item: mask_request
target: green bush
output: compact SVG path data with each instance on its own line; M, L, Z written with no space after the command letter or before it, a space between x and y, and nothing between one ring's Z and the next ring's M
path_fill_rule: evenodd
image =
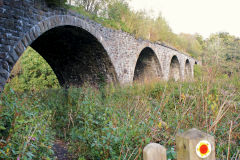
M155 142L160 143L168 148L168 158L172 159L176 158L175 145L175 133L183 131L193 127L198 128L203 131L215 135L216 143L221 144L216 146L217 157L222 158L226 158L228 137L224 136L229 130L229 120L235 120L240 112L239 108L233 108L237 104L234 100L225 107L231 107L223 116L222 120L218 123L216 130L208 131L212 124L216 119L221 105L226 102L224 99L225 95L221 92L228 84L210 84L206 82L197 81L190 83L179 83L175 82L165 83L156 83L142 86L137 84L131 87L118 88L108 87L101 91L96 90L92 88L82 88L80 89L72 88L68 90L58 90L47 92L39 97L40 101L48 104L48 107L55 111L53 123L53 128L59 138L63 138L70 143L69 148L70 152L77 158L96 159L124 159L124 157L128 159L142 159L142 150L145 145L151 142ZM240 149L238 143L232 143L231 156ZM232 141L237 142L240 141L236 136ZM238 133L239 129L234 132ZM236 99L235 95L232 99ZM206 124L206 116L208 120Z
M75 158L96 159L142 159L142 150L147 143L154 142L159 143L167 147L168 158L172 159L176 158L175 145L175 133L182 132L190 128L198 128L203 131L215 135L217 157L221 159L226 159L228 142L228 136L224 136L229 132L229 121L234 121L235 127L239 122L238 117L240 112L238 103L239 99L239 95L234 95L228 98L226 104L225 93L233 90L229 88L228 83L196 81L197 82L185 83L172 82L154 83L146 85L136 85L116 88L111 86L103 88L100 91L90 87L50 90L18 96L16 94L8 93L3 96L1 102L4 106L1 110L0 115L5 118L0 119L1 133L1 152L1 158L5 158L14 159L20 155L26 159L45 158L52 158L52 152L51 148L54 137L58 139L63 139L69 143L69 151ZM239 128L235 128L233 133L231 148L231 156L240 149L238 144L239 140L237 133L239 133ZM209 131L218 114L222 115L222 119L218 123L215 129ZM228 108L227 112L221 113L219 108L225 103L224 110ZM33 141L28 137L37 139Z
M49 65L41 55L40 55L34 50L30 47L23 53L23 54L18 61L14 67L11 73L11 77L8 82L5 86L5 90L10 90L10 86L14 91L18 92L35 91L37 91L49 88L59 88L60 86L56 76L53 71L51 67Z
M41 103L33 96L25 96L27 95L17 96L13 91L7 94L2 94L0 102L1 103L0 114L1 119L0 120L0 159L21 159L25 160L38 159L48 159L53 158L53 152L52 148L54 137L54 133L51 128L52 116L52 110L46 110L42 103Z
M198 65L194 65L194 78L199 79L203 76L203 71L201 70L203 70L202 66Z

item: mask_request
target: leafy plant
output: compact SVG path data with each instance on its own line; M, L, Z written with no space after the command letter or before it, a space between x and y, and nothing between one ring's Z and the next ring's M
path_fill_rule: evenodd
M2 107L0 109L0 123L1 127L0 134L1 139L0 144L0 159L21 159L25 160L30 159L48 159L53 158L53 151L52 149L54 133L51 129L52 113L50 110L46 110L38 100L31 96L28 96L34 101L26 100L26 95L21 96L17 96L13 91L6 95L2 93L0 102Z

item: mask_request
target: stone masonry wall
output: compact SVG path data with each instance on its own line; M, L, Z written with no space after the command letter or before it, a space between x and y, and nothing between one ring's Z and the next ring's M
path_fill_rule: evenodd
M44 2L45 1L23 0L0 0L0 90L2 90L8 78L15 63L27 47L31 45L40 50L44 43L35 43L48 31L58 27L67 26L71 26L79 28L85 31L94 38L96 43L89 43L89 44L101 46L102 50L101 53L106 53L101 59L109 59L100 61L98 65L104 64L105 68L100 66L101 70L106 70L102 73L107 77L113 81L117 81L121 84L132 83L134 76L134 71L139 55L144 48L148 47L152 49L156 55L159 61L163 75L163 79L168 80L170 71L170 66L171 60L174 55L177 57L180 64L180 78L184 79L186 62L188 59L191 67L191 75L193 78L193 67L196 61L195 59L183 54L176 50L163 45L135 38L135 37L127 33L107 28L78 14L58 8L48 8ZM66 75L62 77L62 81L72 83L80 83L77 79L81 79L81 76L75 76L75 78L69 78L75 74L82 74L82 72L77 72L73 71L75 66L65 64L66 67L70 67L67 71L61 72L60 62L51 65L51 62L55 59L48 58L48 61L52 67L59 79L61 79L59 75ZM92 50L91 54L96 51L96 54L100 53L97 48L85 45L90 48L88 51ZM45 52L41 53L47 57L51 57ZM61 44L65 43L64 38L63 37ZM65 73L67 72L74 73L69 75ZM71 62L71 55L70 57L68 62ZM72 62L77 60L73 58ZM83 49L84 48L78 47L78 49ZM71 48L67 51L71 52ZM82 67L75 68L77 70ZM75 45L82 45L80 43ZM81 51L77 51L81 54Z

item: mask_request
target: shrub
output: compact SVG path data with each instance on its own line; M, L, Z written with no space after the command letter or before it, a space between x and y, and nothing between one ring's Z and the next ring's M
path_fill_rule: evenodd
M59 88L59 83L56 76L53 71L52 69L43 57L30 47L29 46L20 58L14 67L11 73L11 76L8 83L6 84L5 89L5 90L9 90L11 88L10 87L16 91L16 92L37 91L49 88Z
M52 148L54 137L54 132L51 130L52 112L51 110L46 110L44 106L33 96L18 96L12 91L12 93L2 94L0 102L1 103L0 114L1 119L0 120L0 159L21 159L25 160L36 159L48 159L53 158L53 153Z
M7 94L8 99L3 99L2 103L6 106L10 106L9 112L5 106L1 113L1 118L6 113L11 113L5 118L1 119L2 136L3 142L9 149L9 142L6 138L10 135L16 135L11 137L23 137L17 139L11 138L16 145L11 153L12 157L19 155L25 156L29 159L29 152L36 157L51 157L51 149L43 151L40 145L33 142L35 147L40 152L35 152L34 148L28 147L26 153L22 148L23 144L28 140L26 137L33 137L46 146L51 146L54 132L57 138L63 139L69 143L69 151L73 154L75 158L84 159L142 159L142 151L145 145L151 142L159 143L167 147L168 159L176 159L175 144L175 136L177 132L182 132L190 128L197 128L215 136L216 142L216 154L218 159L226 159L228 152L228 133L230 129L229 124L231 120L234 124L232 134L230 153L232 157L239 149L239 120L239 96L236 91L230 83L231 79L229 81L225 80L202 81L198 80L186 83L172 82L150 83L147 85L142 85L136 84L132 86L121 87L115 88L111 86L107 87L103 87L99 90L88 87L53 90L49 90L33 94L29 94L24 96L9 96L13 94ZM38 132L43 133L44 129L45 134L36 134L35 137L29 134L36 124L40 124L47 127L37 128ZM12 123L14 120L20 124L21 130ZM1 157L6 158L7 147L0 150L6 154ZM19 113L24 117L14 118L15 113ZM11 107L11 105L16 106L20 107ZM16 128L12 131L11 132L11 128Z

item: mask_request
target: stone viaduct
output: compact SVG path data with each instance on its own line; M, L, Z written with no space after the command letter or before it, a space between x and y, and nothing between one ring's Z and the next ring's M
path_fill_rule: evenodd
M160 79L167 80L169 79L182 80L193 78L193 67L198 61L172 48L162 44L149 42L145 40L137 39L133 36L124 32L107 28L81 15L58 8L48 8L44 1L38 2L31 0L0 0L0 90L2 90L9 76L14 65L25 50L29 46L36 50L48 63L52 68L62 86L66 86L73 85L78 86L85 82L96 84L96 82L117 82L121 84L131 83L135 80L154 79Z

